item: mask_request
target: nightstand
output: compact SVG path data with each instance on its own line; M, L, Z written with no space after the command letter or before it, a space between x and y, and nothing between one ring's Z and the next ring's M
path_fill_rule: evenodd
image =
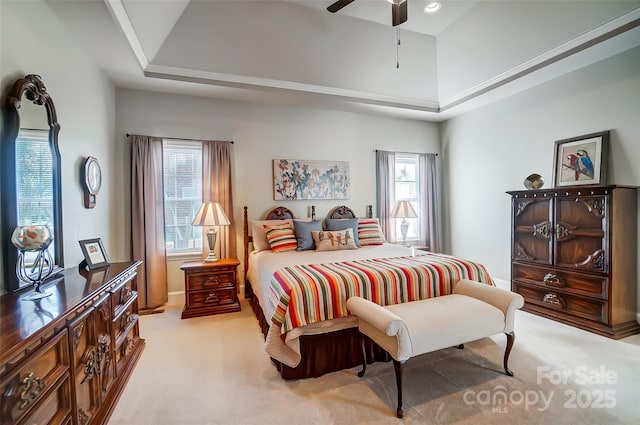
M209 315L240 311L241 309L238 297L237 282L237 268L240 262L234 258L223 258L216 262L186 262L180 268L185 272L185 304L181 317L182 319Z

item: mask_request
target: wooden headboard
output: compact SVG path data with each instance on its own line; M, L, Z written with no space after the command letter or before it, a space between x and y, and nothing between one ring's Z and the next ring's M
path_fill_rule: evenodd
M244 265L243 265L245 277L245 298L251 298L252 294L250 284L247 279L249 252L249 244L253 242L253 237L249 233L249 228L248 207L244 205L243 224L244 248ZM293 212L287 208L282 206L277 206L266 213L264 220L295 219ZM358 217L348 206L338 206L331 210L327 217L331 219L352 218ZM367 205L367 217L372 218L372 205ZM311 218L315 221L315 206L311 206Z

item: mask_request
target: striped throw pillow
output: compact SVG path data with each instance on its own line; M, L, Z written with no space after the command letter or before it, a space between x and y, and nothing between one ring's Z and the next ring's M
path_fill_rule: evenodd
M358 218L358 237L361 246L382 245L384 241L380 227L378 218L364 219L366 218Z
M295 251L297 247L297 241L292 224L290 223L279 225L264 225L266 236L272 251L276 252Z

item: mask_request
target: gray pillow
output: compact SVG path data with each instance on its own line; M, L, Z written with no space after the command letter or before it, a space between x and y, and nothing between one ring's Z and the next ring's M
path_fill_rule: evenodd
M348 229L352 229L353 237L355 243L357 247L361 247L358 237L358 218L351 219L326 219L326 230L333 231Z
M311 231L322 231L322 225L321 221L304 221L294 220L295 233L297 241L297 247L296 251L315 250L315 243L312 236Z

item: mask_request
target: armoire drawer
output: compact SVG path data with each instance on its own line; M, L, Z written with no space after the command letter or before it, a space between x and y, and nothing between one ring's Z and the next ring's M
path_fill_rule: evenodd
M552 288L543 288L536 286L531 286L514 281L512 289L524 297L526 303L535 305L537 311L542 311L550 316L561 317L573 316L599 322L604 324L608 324L608 304L606 300L600 300L556 291Z
M536 286L550 290L558 288L563 292L577 295L581 295L603 299L608 299L609 287L609 280L605 277L590 275L583 273L576 273L569 271L560 270L550 267L542 267L534 266L518 263L513 263L512 280Z

